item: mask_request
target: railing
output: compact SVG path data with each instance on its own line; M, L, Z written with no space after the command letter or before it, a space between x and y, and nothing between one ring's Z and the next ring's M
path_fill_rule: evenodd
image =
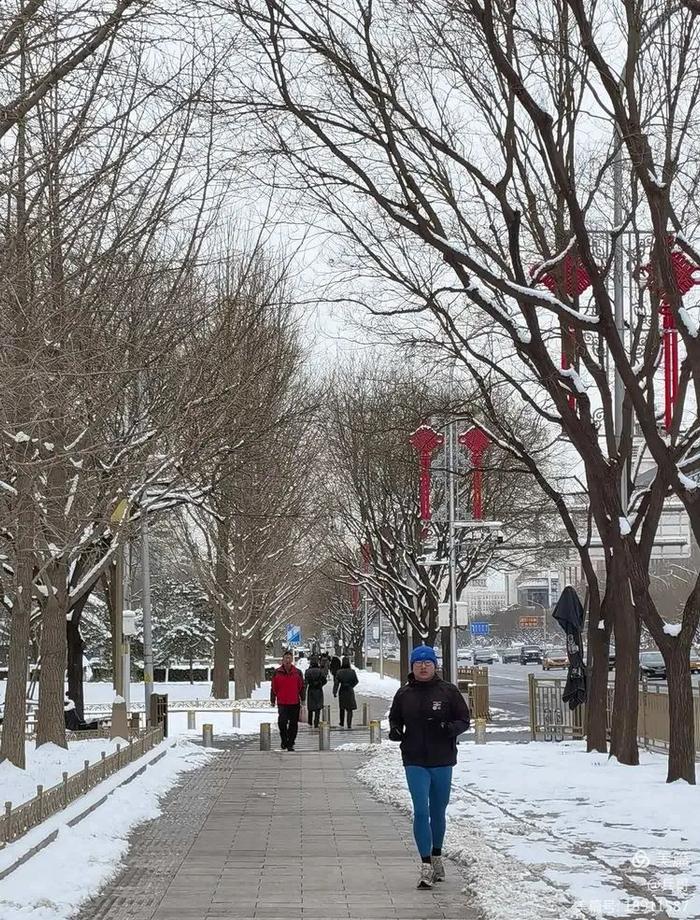
M402 680L400 661L395 659L384 658L384 675L398 680ZM373 671L379 673L379 658L371 657L367 659L368 666Z
M469 667L460 667L458 671L458 687L462 692L467 694L472 719L481 718L490 719L489 686L489 674L487 668Z
M572 711L562 699L565 683L564 679L539 677L530 673L529 678L530 725L533 740L554 741L568 739L580 739L585 737L586 709L585 704ZM640 685L638 719L638 740L647 750L666 751L669 745L669 700L666 686L650 685L645 678ZM696 755L700 759L700 685L693 688L693 696ZM614 693L614 683L609 683L607 693L606 723L608 737L610 733Z
M142 756L163 740L163 724L145 731L124 746L117 745L116 751L109 755L102 751L100 761L92 764L86 760L82 769L73 775L64 772L62 782L46 790L41 785L37 786L37 796L13 808L11 802L5 802L3 818L0 822L0 849L19 838L48 818L62 810L122 768ZM84 738L86 733L80 733L79 737Z

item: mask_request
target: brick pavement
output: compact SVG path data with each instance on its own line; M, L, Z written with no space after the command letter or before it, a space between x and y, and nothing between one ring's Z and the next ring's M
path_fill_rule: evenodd
M448 863L448 880L428 892L414 889L418 869L408 819L388 805L377 802L354 776L363 756L354 752L301 750L295 753L259 752L251 742L234 741L197 774L189 774L164 799L162 817L135 829L124 867L112 884L82 910L77 920L212 920L336 918L351 920L429 920L479 920L462 891L465 881L458 868ZM354 733L332 733L342 740L357 740Z

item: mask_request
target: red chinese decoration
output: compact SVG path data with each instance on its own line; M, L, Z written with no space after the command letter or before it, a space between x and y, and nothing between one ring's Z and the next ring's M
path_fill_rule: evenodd
M432 454L444 444L444 437L429 426L423 424L409 437L409 442L418 453L420 466L420 485L419 489L420 511L420 517L424 524L423 533L427 532L427 523L431 520L430 493Z
M664 424L667 431L671 429L673 410L677 397L679 374L678 345L678 332L667 292L660 290L659 295L661 304L660 309L662 324L663 357L664 369L664 395L665 399ZM698 267L691 262L681 250L672 251L670 258L680 296L687 294L700 280L696 278ZM651 266L647 265L643 269L649 276L650 287L655 285ZM674 241L671 237L669 244L674 246Z
M361 560L361 570L366 575L369 571L371 556L371 547L368 541L360 544ZM358 610L360 605L360 585L354 582L351 587L351 605L354 610Z
M569 298L580 296L591 284L591 280L585 268L580 263L577 256L569 251L560 263L552 266L537 278L557 297L563 290ZM566 370L572 366L572 356L575 352L575 330L571 328L562 328L561 347L561 369ZM568 397L569 407L573 410L576 405L576 398L573 394ZM531 270L531 277L536 276L541 266L534 266Z
M483 457L490 444L489 438L481 429L472 428L458 436L458 442L464 446L470 455L473 472L473 506L472 515L475 520L483 520Z

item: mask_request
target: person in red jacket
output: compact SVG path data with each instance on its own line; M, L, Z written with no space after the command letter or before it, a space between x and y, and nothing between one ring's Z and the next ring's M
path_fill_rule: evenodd
M291 652L285 652L282 658L282 665L274 672L271 684L270 700L272 705L277 705L278 711L278 724L281 741L282 750L293 751L297 734L300 709L305 697L305 686L302 674L293 664L293 656Z

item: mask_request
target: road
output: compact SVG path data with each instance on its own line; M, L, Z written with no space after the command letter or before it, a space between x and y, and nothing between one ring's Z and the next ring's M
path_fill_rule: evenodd
M540 665L531 664L524 666L518 663L506 664L498 663L488 666L489 676L489 695L490 705L506 711L512 718L513 722L529 724L528 674L532 672L539 676L545 675L549 677L566 679L566 669L543 672Z

